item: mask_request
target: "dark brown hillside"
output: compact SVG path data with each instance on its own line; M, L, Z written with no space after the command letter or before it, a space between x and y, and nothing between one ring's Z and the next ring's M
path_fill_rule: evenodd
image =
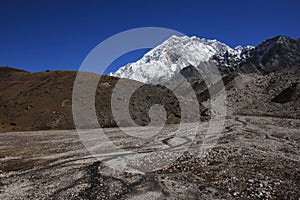
M49 72L31 73L14 69L0 67L1 77L1 82L0 89L1 93L0 106L0 119L1 123L0 130L5 131L43 130L55 128L56 129L69 129L74 127L72 118L71 107L71 99L73 82L76 76L76 72L70 71L57 71Z
M0 67L1 84L0 85L0 132L15 131L44 130L51 129L74 129L74 123L72 113L72 90L77 71L54 71L33 73L6 67ZM130 114L137 124L142 125L147 125L150 120L148 113L152 104L161 104L165 106L168 115L167 123L176 123L180 122L180 110L178 101L171 91L161 86L145 85L134 93L130 101ZM119 79L114 77L103 76L100 80L96 94L96 107L98 119L102 127L112 127L117 126L112 117L110 99L114 86ZM97 78L98 74L86 73L86 79ZM132 84L133 80L125 80Z

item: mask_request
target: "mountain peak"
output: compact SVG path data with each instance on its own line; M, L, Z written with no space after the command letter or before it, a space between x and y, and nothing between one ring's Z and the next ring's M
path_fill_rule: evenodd
M228 52L239 54L240 53L238 50L234 49L223 43L216 40L212 40L203 38L199 38L195 36L190 37L186 36L179 36L173 35L161 44L151 50L144 55L141 59L134 63L127 64L126 66L122 67L117 71L113 73L110 73L111 76L115 76L119 77L132 79L146 83L156 83L165 82L169 80L177 73L184 68L190 65L194 66L198 66L201 62L206 62L212 58L215 54L222 55Z
M270 40L283 41L289 40L293 39L287 36L279 35L275 37L270 39Z
M268 39L259 44L258 47L263 46L274 46L278 44L281 44L288 45L288 44L297 42L297 39L294 39L290 37L281 35L279 35L270 39Z
M141 59L134 63L130 63L109 75L131 79L146 83L150 83L157 84L169 81L184 68L190 66L194 66L200 71L206 68L204 62L213 61L217 66L222 74L232 73L237 71L247 73L257 73L266 74L287 67L291 67L300 64L300 39L295 39L284 36L278 36L264 41L256 47L248 46L245 47L239 46L232 48L220 41L196 37L180 36L173 35L161 44L154 48L144 55Z

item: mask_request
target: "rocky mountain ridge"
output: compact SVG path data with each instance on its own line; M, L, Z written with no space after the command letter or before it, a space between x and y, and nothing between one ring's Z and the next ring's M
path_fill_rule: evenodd
M300 65L300 39L295 39L283 36L278 36L267 40L255 47L249 46L232 48L227 45L216 40L201 39L194 36L190 37L185 36L183 37L172 36L164 42L144 55L141 59L134 63L130 63L109 75L131 79L146 83L156 84L169 81L184 68L192 65L201 71L208 69L203 69L203 63L210 61L215 63L222 75L238 72L243 73L253 73L265 75L273 72Z

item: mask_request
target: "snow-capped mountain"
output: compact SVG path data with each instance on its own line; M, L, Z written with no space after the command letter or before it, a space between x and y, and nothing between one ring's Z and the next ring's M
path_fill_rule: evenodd
M255 47L248 46L244 48L240 46L232 48L227 45L216 40L201 39L194 36L192 37L185 36L181 37L176 36L172 36L160 45L151 50L142 57L141 59L134 63L130 63L122 67L115 72L108 75L122 78L126 78L135 80L146 83L155 83L164 82L169 80L182 69L188 66L199 66L200 62L205 62L210 60L214 60L218 66L222 66L224 69L220 71L230 71L230 67L237 65L243 60L249 57L248 52Z

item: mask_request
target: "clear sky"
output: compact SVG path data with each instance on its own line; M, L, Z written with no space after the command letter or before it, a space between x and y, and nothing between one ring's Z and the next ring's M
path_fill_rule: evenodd
M96 1L58 0L0 0L0 65L15 67L31 71L42 71L48 69L72 69L77 70L88 53L102 41L115 34L129 29L148 26L161 27L177 30L190 36L194 35L211 39L217 39L233 47L239 45L256 45L266 39L279 35L283 35L300 38L300 0L271 1L255 0L248 1L244 0L166 0L100 0ZM143 50L124 56L113 63L115 69L120 66L141 57L147 51Z

